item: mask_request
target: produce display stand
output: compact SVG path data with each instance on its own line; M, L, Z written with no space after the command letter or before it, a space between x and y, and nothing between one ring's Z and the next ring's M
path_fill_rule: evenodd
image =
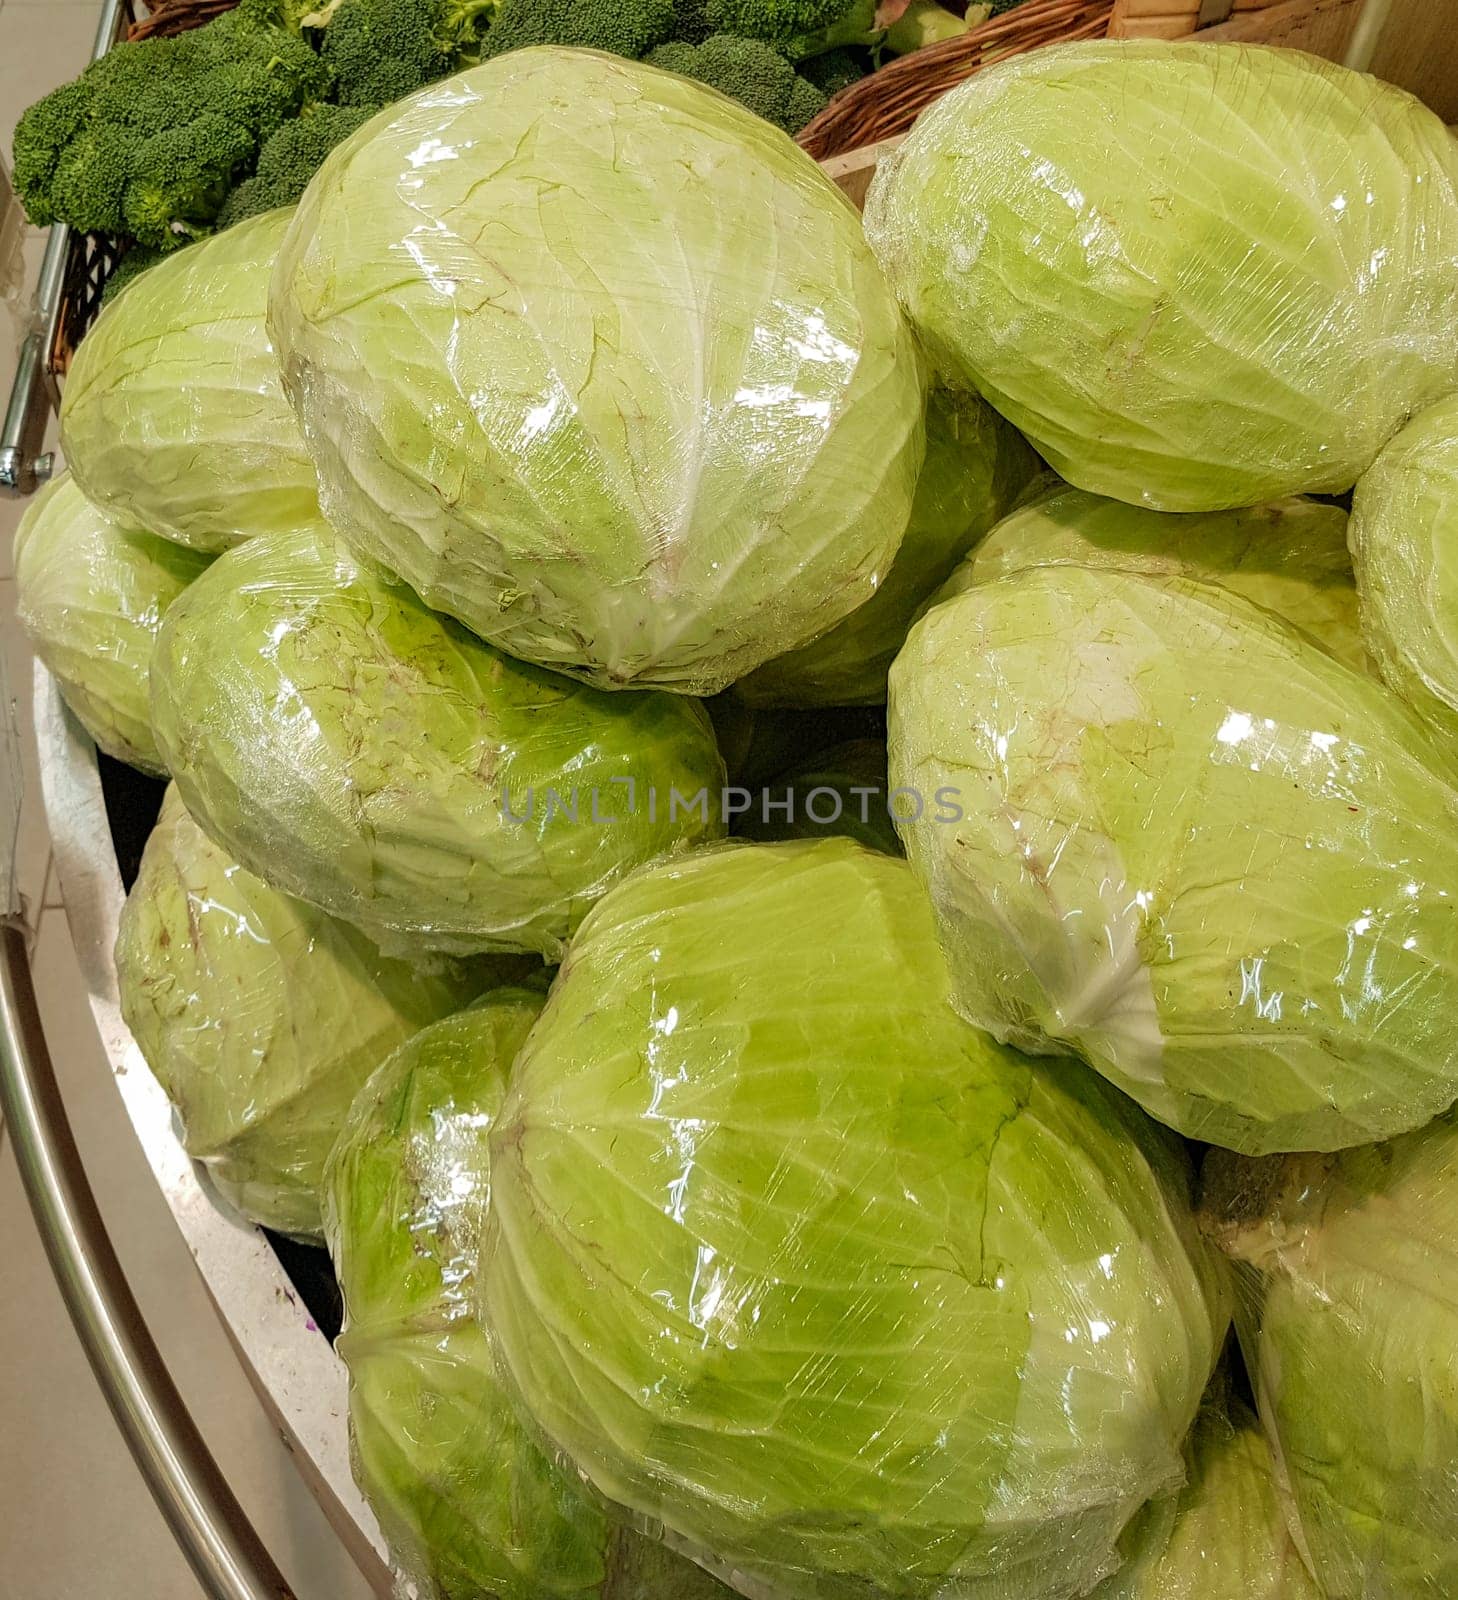
M98 1033L132 1128L244 1365L315 1495L373 1591L395 1594L380 1531L350 1476L346 1427L347 1376L311 1306L306 1256L241 1220L215 1195L182 1148L170 1107L121 1019L112 952L124 892L125 822L154 815L160 787L101 760L43 669L36 667L34 706L44 802L68 920ZM142 1472L206 1593L218 1600L288 1600L287 1587L227 1486L167 1374L110 1245L70 1135L35 1003L10 861L0 852L0 1107L58 1284L98 1379ZM800 138L853 201L861 203L876 165L926 103L991 60L1053 39L1115 35L1260 39L1312 48L1362 67L1370 62L1389 0L1027 0L1025 5L963 36L906 58L841 94ZM112 242L52 228L0 434L0 489L27 494L52 471L42 443L71 352L91 319L117 252ZM0 685L0 825L14 821L19 781L18 745L4 686ZM139 23L131 0L105 0L95 41L98 55ZM186 9L194 23L228 7L228 0L164 0L156 21Z

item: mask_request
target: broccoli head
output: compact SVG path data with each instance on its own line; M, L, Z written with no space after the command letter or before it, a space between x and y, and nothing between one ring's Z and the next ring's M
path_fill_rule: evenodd
M222 206L236 175L252 158L255 142L246 130L222 114L211 113L147 139L131 163L131 175L121 199L125 230L144 244L163 250L186 242L208 231Z
M377 107L314 106L279 129L265 144L259 156L256 173L232 191L217 218L220 229L255 214L296 203L319 166L332 149L373 115Z
M630 59L639 59L672 37L676 23L673 0L504 0L484 43L483 54L491 58L524 46L559 45L596 49Z
M138 156L146 141L122 126L102 125L86 131L67 145L60 158L48 193L56 215L81 231L114 233L123 231L123 195Z
M793 60L843 45L869 43L879 36L875 27L876 0L705 0L705 13L714 33L740 36L763 41Z
M302 37L272 23L260 0L251 0L205 26L170 38L120 44L70 83L31 107L16 129L17 190L33 222L63 221L85 231L141 230L138 235L160 248L184 242L209 225L233 178L250 164L267 135L329 89L329 69Z
M347 106L379 106L398 99L454 71L465 60L476 59L483 29L496 0L340 0L324 27L321 56L336 82L335 99Z
M51 192L62 155L86 124L95 87L84 78L64 85L31 106L22 114L16 127L13 144L13 183L31 221L38 226L47 226L58 219Z
M797 70L828 99L867 75L869 71L849 48L838 47L802 61Z
M762 40L720 34L712 36L699 46L675 40L656 49L647 57L648 64L694 79L744 104L748 109L793 135L825 105L825 97L815 86L799 76L790 62Z

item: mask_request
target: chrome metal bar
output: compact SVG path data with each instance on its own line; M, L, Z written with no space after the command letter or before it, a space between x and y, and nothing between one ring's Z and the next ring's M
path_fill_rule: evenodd
M67 265L72 247L71 231L62 223L51 228L31 310L30 330L23 342L0 428L0 491L29 495L50 474L51 462L41 451L49 407L59 399L47 381L47 363L54 344L61 310ZM104 56L116 41L128 16L127 0L104 0L99 16L91 60Z
M210 1600L292 1600L292 1593L232 1493L170 1377L133 1296L100 1215L72 1135L45 1040L20 923L12 918L0 926L0 1107L35 1220L59 1288L102 1391L163 1516Z

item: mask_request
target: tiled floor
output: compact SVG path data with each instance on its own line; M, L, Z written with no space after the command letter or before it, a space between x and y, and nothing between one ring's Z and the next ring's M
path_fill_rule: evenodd
M254 1396L132 1136L94 1031L50 862L29 724L30 654L15 619L10 541L23 506L0 496L0 646L25 745L18 870L33 940L33 964L46 1030L72 1121L105 1218L168 1364L230 1481L302 1600L363 1600L368 1592L328 1527ZM200 1594L139 1478L93 1380L51 1278L20 1186L12 1149L0 1127L0 1600L194 1600ZM80 69L90 50L100 0L0 0L0 148L8 152L14 122L28 100ZM0 351L0 406L9 388L9 350ZM39 239L27 248L33 270Z

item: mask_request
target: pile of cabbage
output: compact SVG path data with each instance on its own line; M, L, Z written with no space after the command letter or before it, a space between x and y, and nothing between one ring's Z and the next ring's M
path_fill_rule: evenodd
M429 1600L1452 1600L1458 1585L1458 142L1410 96L1296 53L1226 46L1093 43L1050 48L990 67L936 103L875 175L863 221L819 169L772 127L686 79L594 53L523 49L389 107L334 151L294 211L265 215L163 262L115 297L77 355L60 419L70 477L37 499L20 534L16 583L39 656L99 748L171 783L123 915L116 965L124 1016L219 1204L278 1232L327 1242L344 1293L354 1466L406 1584Z

